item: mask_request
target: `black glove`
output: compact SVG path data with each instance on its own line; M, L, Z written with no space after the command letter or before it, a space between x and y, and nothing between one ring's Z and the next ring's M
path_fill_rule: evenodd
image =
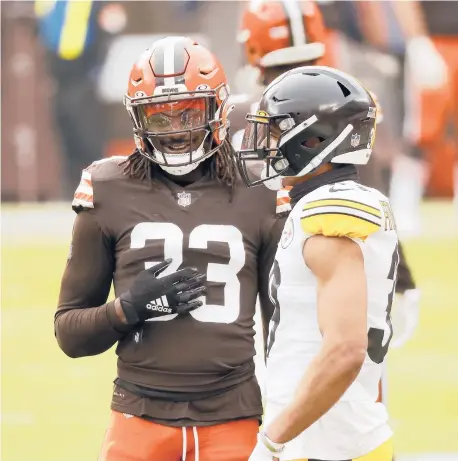
M156 277L171 264L172 258L167 260L141 272L135 279L130 289L119 297L122 309L129 325L135 325L148 319L171 314L185 315L202 305L201 301L196 300L205 289L204 283L206 279L205 275L199 274L197 268L185 268L160 278Z

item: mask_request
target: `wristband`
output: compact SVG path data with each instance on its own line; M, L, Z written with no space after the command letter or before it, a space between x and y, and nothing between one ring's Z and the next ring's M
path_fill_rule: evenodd
M266 447L267 449L273 453L279 453L283 451L285 447L285 444L282 444L274 442L263 432L258 433L258 440L262 442Z

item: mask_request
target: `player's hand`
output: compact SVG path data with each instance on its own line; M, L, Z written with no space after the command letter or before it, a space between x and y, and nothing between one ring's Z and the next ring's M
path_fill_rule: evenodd
M202 294L205 289L204 283L206 279L205 275L199 274L197 268L188 267L162 277L158 277L171 263L173 259L168 259L154 266L139 273L135 279L130 289L119 297L122 310L129 325L135 325L148 319L171 314L177 314L184 315L201 306L203 302L196 299Z
M410 77L418 88L424 90L437 90L443 88L448 82L449 78L448 71L448 67L442 56L438 51L430 38L426 37L415 37L408 42L406 52L406 62L410 73Z
M278 459L279 454L284 448L284 444L274 444L270 441L266 440L263 433L258 433L258 440L256 445L248 461L274 461Z

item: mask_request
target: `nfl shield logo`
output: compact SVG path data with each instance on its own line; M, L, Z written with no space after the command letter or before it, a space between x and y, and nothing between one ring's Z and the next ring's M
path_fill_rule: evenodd
M350 142L352 147L357 147L359 145L360 141L360 135L358 134L353 134L351 137L351 142Z
M184 192L177 193L177 199L178 205L182 207L186 207L190 205L191 203L191 194L183 191Z

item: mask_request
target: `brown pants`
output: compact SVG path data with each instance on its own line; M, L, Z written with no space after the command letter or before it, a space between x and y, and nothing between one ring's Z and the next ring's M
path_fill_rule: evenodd
M257 420L240 420L211 426L191 428L171 427L158 424L134 416L126 415L113 411L108 429L105 436L100 456L98 461L247 461L256 444L259 427Z

